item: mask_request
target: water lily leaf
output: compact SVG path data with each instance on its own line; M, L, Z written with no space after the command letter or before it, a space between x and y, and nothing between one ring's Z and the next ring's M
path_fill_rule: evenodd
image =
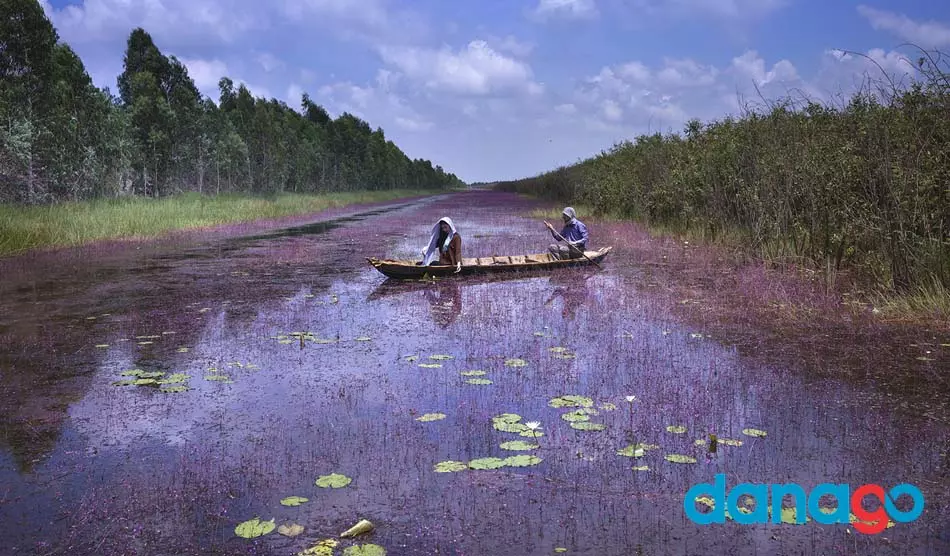
M121 381L116 381L112 383L112 385L117 386L128 386L135 385L135 380L119 380Z
M509 441L501 444L499 448L506 450L520 451L524 451L536 449L540 447L539 445L523 441Z
M362 336L360 337L356 337L354 341L364 342L373 340L371 339L373 338L366 336Z
M515 433L521 433L529 430L525 424L515 422L493 421L493 428L497 430L502 432Z
M176 386L170 386L161 388L160 391L164 393L179 393L188 391L190 389L186 386L182 385Z
M341 488L346 486L351 483L352 479L342 474L332 473L332 474L319 477L315 482L316 486L324 488Z
M560 359L572 359L576 358L576 355L571 353L562 353L558 354L555 354L554 357Z
M236 526L235 533L242 538L254 538L268 534L274 530L276 526L274 519L267 521L262 521L258 518L254 518L254 519L243 522Z
M386 552L384 548L375 544L364 544L362 545L356 545L345 548L343 552L343 556L385 556Z
M526 437L535 438L544 436L544 433L536 430L529 429L521 432L520 433L521 436Z
M660 446L649 444L639 443L637 444L628 446L617 452L617 455L636 458L643 457L647 451L656 449Z
M233 383L233 382L228 375L220 374L214 375L206 375L204 378L209 381L218 381L228 383Z
M591 398L577 395L565 395L554 398L549 401L549 406L554 408L573 407L592 407L594 402Z
M749 436L756 437L764 437L768 434L765 431L751 428L747 428L742 430L742 434Z
M718 441L719 444L722 445L738 447L743 445L743 442L741 440L725 439L720 438Z
M107 348L111 346L108 344L96 344L95 347L98 348Z
M601 404L600 409L604 411L611 411L616 410L618 409L616 405L612 403L606 402L606 403Z
M666 430L671 433L677 434L681 434L685 433L687 429L686 428L685 426L676 425L666 426Z
M189 348L187 347L179 347L177 350L178 353L187 353L189 350Z
M631 469L635 471L649 471L649 466L645 465L641 466L633 466Z
M490 380L481 378L474 378L465 381L466 383L476 385L489 385L494 383Z
M510 358L505 360L505 366L510 367L523 367L527 365L527 361L523 359L517 358Z
M560 346L556 346L554 347L547 348L552 352L555 353L561 353L566 352L569 350L567 348Z
M153 344L155 342L151 341L140 341L142 342L138 342L137 344L142 346L149 345Z
M546 334L543 332L537 332L537 331L533 333L534 336L539 337L546 337Z
M698 461L694 458L689 456L678 454L669 454L665 456L666 460L673 463L688 464L692 464Z
M403 359L408 362L413 362L419 359L417 355L408 355L410 356L405 356Z
M567 552L568 549L563 547L555 547L554 550L555 553L562 553Z
M452 461L450 460L437 463L434 467L434 471L439 473L463 471L468 469L468 465L466 463L458 461Z
M442 413L427 413L415 419L418 421L424 422L428 422L440 420L446 418L446 415Z
M470 461L468 464L471 469L481 469L483 470L500 468L506 466L506 461L500 458L494 457L488 457L484 458L480 458Z
M294 340L286 339L282 339L277 341L279 342L277 343L284 344L289 344L294 343Z
M158 381L160 385L161 384L175 384L184 382L190 378L190 376L184 373L174 373L167 376ZM140 378L145 378L145 376L141 374Z
M437 363L431 364L425 363L423 363L418 365L419 367L424 368L442 368L442 365Z
M283 498L280 502L282 505L292 507L298 506L304 503L309 501L309 499L304 497L294 496Z
M505 413L493 417L492 420L494 422L509 423L515 423L519 422L522 418L521 416L516 414L510 413Z
M430 354L429 359L436 360L449 360L454 359L454 356L450 355L438 354L434 354L436 355L431 355Z
M326 539L320 541L310 548L298 553L298 556L333 556L333 550L340 542L333 539Z
M158 381L153 378L140 378L133 381L133 384L137 386L153 385L157 385Z
M573 422L569 425L575 429L585 431L602 431L606 429L606 425L598 423L582 422Z
M482 370L469 370L471 371L465 371L459 373L461 374L459 375L468 377L475 376L483 376L487 375L487 372Z
M135 370L130 370L122 372L120 376L135 376L137 377L146 372L138 369L133 369Z
M525 467L539 464L543 461L542 458L532 455L518 455L516 456L509 456L503 460L503 465L507 465L513 467Z
M582 410L576 410L571 412L560 415L562 419L570 422L574 422L589 421L590 418L588 414Z
M146 340L150 340L159 338L162 336L158 335L144 335L140 336L135 336L136 339Z
M290 537L294 537L302 534L304 530L304 526L294 523L290 523L292 524L282 525L277 528L278 533L284 536Z

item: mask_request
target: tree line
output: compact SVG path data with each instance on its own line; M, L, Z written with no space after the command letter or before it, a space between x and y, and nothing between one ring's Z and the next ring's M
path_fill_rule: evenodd
M128 38L123 71L118 78L118 96L94 86L79 56L61 40L37 0L3 0L0 4L0 201L32 204L131 195L159 196L188 191L207 193L238 192L260 194L283 192L305 193L406 188L445 188L464 184L457 177L426 160L409 158L378 128L347 112L334 119L304 93L299 112L275 99L255 98L243 84L237 86L225 76L219 82L220 97L217 103L199 93L184 64L173 56L164 56L144 29L134 29Z
M761 108L748 108L742 116L711 122L690 121L682 134L651 134L623 142L593 158L533 177L499 184L500 188L588 206L599 213L631 218L673 229L697 231L707 238L735 238L765 258L803 263L832 274L846 267L900 290L950 288L950 77L938 53L925 53L917 62L918 78L904 86L874 82L838 106L786 98Z

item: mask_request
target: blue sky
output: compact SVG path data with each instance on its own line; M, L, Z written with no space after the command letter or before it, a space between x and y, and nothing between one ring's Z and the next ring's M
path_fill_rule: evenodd
M427 158L469 182L527 177L595 154L617 142L651 131L679 131L690 117L708 121L736 113L744 102L777 98L792 94L835 104L871 78L882 76L871 58L891 75L905 78L916 52L903 43L950 52L950 3L915 0L824 1L812 0L483 0L479 2L356 0L40 0L62 38L78 52L97 85L115 90L127 36L135 26L147 29L163 51L184 61L201 91L217 101L217 80L226 75L247 85L257 96L275 97L298 109L303 91L335 115L348 111L379 127L411 157ZM845 49L868 57L841 54Z

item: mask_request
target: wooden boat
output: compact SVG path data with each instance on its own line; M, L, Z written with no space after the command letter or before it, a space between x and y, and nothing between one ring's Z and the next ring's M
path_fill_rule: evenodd
M499 256L472 258L463 258L459 275L469 275L502 272L546 270L592 265L591 261L584 258L561 260L553 258L550 253L513 256ZM426 277L443 277L455 275L455 267L446 265L422 266L415 260L400 260L367 258L368 262L380 272L390 278L405 279L416 279ZM599 264L611 250L612 246L596 250L589 250L584 253L593 261Z

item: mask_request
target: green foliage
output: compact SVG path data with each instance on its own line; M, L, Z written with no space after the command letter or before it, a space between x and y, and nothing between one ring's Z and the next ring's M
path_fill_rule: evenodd
M796 105L790 101L775 103L766 110L750 110L740 119L729 118L705 124L695 120L688 123L683 134L641 136L619 144L593 158L531 178L496 185L499 189L534 195L567 204L590 206L596 214L641 220L652 227L694 234L708 240L727 239L770 261L804 263L830 277L849 267L875 282L907 292L939 283L937 290L950 288L950 141L950 73L941 58L925 57L913 84L874 94L858 94L842 106L827 106L812 102Z

